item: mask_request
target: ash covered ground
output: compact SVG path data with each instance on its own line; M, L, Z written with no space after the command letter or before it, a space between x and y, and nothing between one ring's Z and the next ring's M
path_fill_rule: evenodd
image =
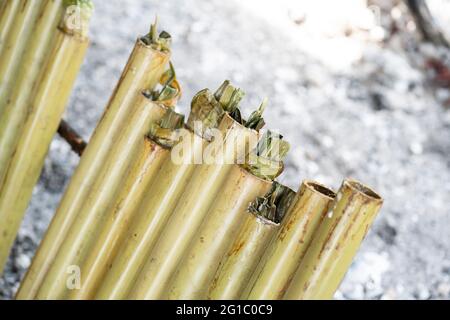
M393 6L391 1L374 1L369 9L363 5L365 1L352 0L347 8L335 8L337 1L310 1L311 7L296 7L287 1L186 1L94 0L96 8L91 30L92 44L78 80L65 117L87 140L101 115L138 35L145 34L155 15L159 15L162 27L171 33L174 40L173 59L184 93L180 109L188 112L189 102L194 93L206 87L215 88L228 78L245 90L244 112L247 116L266 95L271 100L266 115L268 127L279 130L293 146L281 181L297 189L302 179L316 179L337 189L345 177L354 177L370 185L386 198L383 209L336 296L341 299L450 299L450 140L450 97L449 84L434 81L438 75L428 66L431 60L450 64L450 51L422 42L404 5ZM64 141L55 136L41 178L23 224L4 275L0 280L0 299L12 297L53 214L78 160Z

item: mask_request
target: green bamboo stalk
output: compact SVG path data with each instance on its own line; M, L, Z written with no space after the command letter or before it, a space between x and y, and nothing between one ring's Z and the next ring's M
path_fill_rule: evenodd
M231 247L223 257L208 291L208 299L221 300L239 299L241 296L255 269L270 241L278 229L283 218L287 211L291 206L295 198L295 192L275 182L273 187L265 197L258 199L252 203L248 211L241 212L245 217L241 225L238 233Z
M58 22L60 22L63 9L62 1L45 0L40 10L39 15L34 26L34 33L28 42L27 47L16 76L16 80L8 99L0 101L0 110L3 110L0 116L0 151L0 182L3 180L21 134L22 129L26 121L32 107L31 101L33 92L39 84L37 79L44 63L51 49L50 45L56 34Z
M20 6L15 16L5 41L4 47L1 53L0 66L0 114L3 114L5 103L9 97L11 89L15 82L17 71L21 63L24 52L27 47L34 28L35 22L38 16L42 3L41 1L36 1L20 0Z
M114 203L105 214L104 222L102 223L99 237L96 237L80 267L83 272L83 277L81 288L70 292L69 299L92 299L118 249L118 245L122 242L130 223L150 184L170 154L171 147L179 140L180 130L184 117L168 109L162 120L152 125L150 136L144 139L144 147L139 149L139 154L136 161L127 176L125 184Z
M17 13L19 9L20 1L8 1L4 0L1 7L0 14L0 57L1 57L4 46L14 20Z
M192 178L186 186L184 192L152 250L129 295L129 299L160 299L171 277L175 271L183 253L200 225L226 177L232 168L232 164L241 159L252 149L256 146L259 133L236 121L231 115L236 114L237 104L231 103L224 109L228 111L224 117L220 126L221 137L215 137L210 150L204 152L209 153L211 164L204 164L197 167ZM236 93L232 93L230 101L235 102Z
M359 247L381 207L383 202L382 198L373 191L360 183L352 180L345 180L336 198L333 209L319 227L300 265L284 298L289 300L298 299L332 299L351 263Z
M274 300L282 298L302 258L311 242L313 236L318 226L329 211L335 196L334 192L318 183L311 181L305 181L302 185L297 195L295 203L289 211L282 224L280 229L269 245L253 275L243 295L246 299L253 300Z
M48 63L43 71L41 76L31 112L25 125L14 156L12 160L0 192L0 268L3 267L32 194L32 190L38 179L51 141L57 130L63 112L84 57L89 43L87 38L77 35L69 35L62 31L58 31L54 47L49 56Z
M167 37L164 33L164 38L149 42L143 38L138 39L120 80L96 129L84 153L59 206L57 211L37 252L17 295L17 299L33 299L50 265L78 212L96 179L99 172L107 158L112 147L126 125L128 117L134 108L136 100L146 88L154 88L165 71L170 58L170 51L167 44ZM162 41L165 45L161 45Z
M132 114L128 120L127 125L114 145L103 168L78 214L69 231L44 279L36 297L40 299L61 299L67 296L70 292L66 285L68 267L75 265L80 267L90 248L96 240L96 236L108 218L109 207L119 193L121 183L129 174L134 161L139 154L143 141L153 123L161 120L166 112L172 112L162 103L156 103L149 99L145 95L141 95L137 101ZM177 114L177 120L182 116Z
M220 91L225 87L229 89L238 92L227 80L214 96L206 89L201 91L194 98L191 105L191 113L188 120L188 131L184 131L181 142L173 148L171 158L167 159L148 191L148 194L141 205L126 236L127 240L123 242L96 296L97 299L124 299L132 286L139 271L142 267L146 258L175 207L187 183L193 174L196 167L195 161L209 141L202 138L207 130L215 128L220 125L220 119L225 116L224 107L228 103ZM221 131L227 131L235 122L229 120L227 125L223 127ZM182 152L181 159L175 161L173 155L178 153ZM200 122L201 126L195 125Z
M282 137L269 131L262 139L249 158L252 160L251 172L242 166L235 165L227 175L227 179L220 188L221 192L217 196L206 217L184 255L173 278L172 283L168 286L169 290L166 298L173 300L206 299L209 285L213 278L221 259L225 255L231 244L230 239L234 239L241 223L245 216L245 212L251 202L258 197L264 196L271 188L274 179L282 172L283 166L282 159L286 154L289 148L287 142L280 143ZM282 148L276 148L282 143ZM274 153L272 148L278 149Z

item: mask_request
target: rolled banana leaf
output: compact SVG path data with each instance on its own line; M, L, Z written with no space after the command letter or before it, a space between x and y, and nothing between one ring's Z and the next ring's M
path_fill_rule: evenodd
M33 299L59 248L96 180L98 175L116 141L126 126L129 116L133 111L136 101L141 95L143 90L153 90L156 86L167 68L171 55L169 47L170 38L164 31L159 37L155 37L156 26L152 26L151 32L146 36L138 39L120 80L96 129L65 192L58 209L41 243L25 278L22 283L16 298L21 299Z
M267 248L253 275L252 279L247 286L243 297L250 300L278 300L282 298L302 258L310 244L313 236L318 226L329 211L335 197L335 192L316 182L310 181L304 181L296 197L295 203L289 210L281 225L280 229Z
M305 299L309 300L318 299L332 299L351 263L360 245L368 231L381 207L383 202L382 198L369 188L354 180L345 180L338 194L329 214L320 225L293 279L283 299L292 300Z
M33 189L40 175L51 140L56 132L77 75L83 61L89 42L88 38L75 34L68 34L62 30L58 30L55 45L48 58L47 64L38 81L39 85L33 101L33 107L25 125L9 169L0 190L0 270L4 265L32 194Z
M254 271L270 241L278 229L283 218L295 198L295 192L284 186L274 182L271 190L265 197L259 198L251 204L249 210L244 212L245 218L241 225L237 236L233 241L231 247L221 260L216 273L208 291L208 299L217 300L225 300L240 299Z

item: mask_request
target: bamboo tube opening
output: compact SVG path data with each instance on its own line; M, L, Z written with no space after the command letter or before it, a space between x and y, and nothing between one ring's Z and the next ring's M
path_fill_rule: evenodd
M381 202L383 201L383 198L374 191L369 187L364 185L358 181L349 179L344 181L344 185L350 188L356 192L357 193L374 201Z
M335 198L336 198L336 193L332 190L323 185L318 183L314 181L305 181L304 185L310 190L314 192L320 193L322 195L332 200Z

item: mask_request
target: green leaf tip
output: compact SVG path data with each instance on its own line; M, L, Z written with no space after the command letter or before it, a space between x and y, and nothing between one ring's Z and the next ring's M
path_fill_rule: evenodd
M273 180L283 172L284 168L283 160L289 151L290 149L290 145L287 141L283 140L283 136L277 133L268 130L263 136L254 150L249 153L245 162L242 167L254 175L263 179L269 180Z
M263 197L259 197L252 203L250 205L248 210L252 213L265 219L277 224L281 223L281 222L294 201L296 193L291 189L277 182L274 182L270 191Z
M145 45L150 46L157 50L164 51L170 51L172 39L171 35L167 32L163 30L158 36L158 28L159 20L157 15L153 24L151 24L150 30L148 34L140 38L145 44Z
M176 78L176 74L175 69L172 63L173 62L169 62L169 68L161 77L160 81L160 85L152 91L150 90L145 90L144 95L149 99L156 102L168 102L176 98L180 93L179 87L175 84Z
M219 88L214 95L216 99L220 104L225 111L231 114L238 108L239 104L245 96L245 92L242 89L234 87L229 80L225 80L223 84Z
M258 109L253 112L245 124L246 127L252 129L259 131L261 129L265 126L265 121L263 117L263 114L267 106L268 102L268 98L265 98Z
M210 129L216 128L219 126L220 122L225 114L225 112L219 103L209 89L204 89L197 93L194 97L191 103L191 111L188 119L187 126L198 135L201 137L205 137L206 132Z
M176 112L168 107L163 117L158 121L151 124L148 136L154 141L161 145L165 147L172 147L178 142L180 137L179 130L183 128L185 119L184 115Z

